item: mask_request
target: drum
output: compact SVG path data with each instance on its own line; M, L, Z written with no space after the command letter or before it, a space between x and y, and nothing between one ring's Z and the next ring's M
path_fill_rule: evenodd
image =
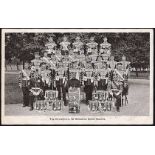
M78 88L69 88L69 94L68 92L69 96L69 113L79 113L80 111L80 89Z
M103 101L104 99L104 91L100 90L96 90L98 91L94 91L92 95L92 100L96 100Z
M89 110L93 112L94 112L98 111L99 107L99 103L96 99L95 101L90 100L89 103Z
M46 110L47 110L47 102L46 102L43 100L38 100L34 102L34 109L39 111Z
M62 109L63 101L61 100L55 100L53 101L52 110L55 111L61 111Z
M100 112L111 111L112 106L111 101L105 100L107 101L101 101L99 104L99 110Z
M45 100L55 100L58 96L58 91L54 90L46 90L45 93Z

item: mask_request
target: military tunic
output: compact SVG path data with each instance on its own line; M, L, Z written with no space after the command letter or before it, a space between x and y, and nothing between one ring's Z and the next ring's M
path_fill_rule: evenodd
M56 49L55 49L57 45L56 44L54 41L53 42L49 42L45 44L46 48L47 48L48 54L48 55L52 56L51 55L56 53Z
M84 54L83 45L84 44L80 41L77 41L73 43L73 45L74 51L73 49L74 54L79 55Z
M70 49L69 45L70 47L70 42L64 41L60 43L61 49L61 55L68 55L69 53L69 47Z
M96 55L97 55L97 48L98 44L95 42L91 42L86 44L87 48L87 54L89 55L93 55L91 54Z
M42 63L42 60L40 59L35 59L31 60L32 67L33 65L37 71L38 70L39 72L40 68L40 64Z

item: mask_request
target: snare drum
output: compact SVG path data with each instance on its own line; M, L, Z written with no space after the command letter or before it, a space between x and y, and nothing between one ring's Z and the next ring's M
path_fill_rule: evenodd
M63 101L61 100L55 100L53 103L53 108L52 106L53 111L61 111L62 109Z
M89 110L93 112L94 112L98 111L99 107L99 102L97 100L93 101L90 100L89 103Z

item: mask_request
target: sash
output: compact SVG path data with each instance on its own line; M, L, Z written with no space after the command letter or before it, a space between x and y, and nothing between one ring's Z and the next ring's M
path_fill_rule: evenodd
M124 79L122 75L116 70L115 70L118 75L120 76L123 81L124 81Z
M60 59L56 54L55 56L58 60L59 62L60 60Z
M74 61L73 57L69 55L69 58L72 60L70 61Z
M43 57L44 60L48 63L54 66L55 68L55 64L47 59L48 58Z
M30 80L29 76L27 74L23 69L22 72L27 79L28 80Z

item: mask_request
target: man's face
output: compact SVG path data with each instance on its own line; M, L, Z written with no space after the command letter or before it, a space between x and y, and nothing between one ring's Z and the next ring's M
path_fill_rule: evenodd
M111 59L112 62L114 59L113 55L110 59Z
M46 70L46 65L44 63L41 67L41 70Z
M65 37L64 36L63 41L67 41L67 37Z
M76 39L77 42L81 40L80 39L78 36Z
M123 56L122 59L122 61L126 61L126 57Z
M104 42L107 42L107 38L104 38Z
M94 37L91 37L90 40L91 41L93 42L94 41Z
M47 52L44 52L44 57L47 57Z
M25 63L25 67L24 65L25 69L28 69L29 65L28 63Z
M118 70L122 70L122 65L118 65L117 68Z
M52 36L51 38L50 36L49 41L52 42L53 40Z
M37 54L35 54L35 59L39 59L40 56Z

